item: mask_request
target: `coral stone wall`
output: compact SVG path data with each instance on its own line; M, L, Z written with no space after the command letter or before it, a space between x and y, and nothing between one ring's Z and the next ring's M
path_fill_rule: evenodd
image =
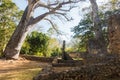
M109 25L108 29L109 35L109 50L111 53L115 53L120 54L120 14L116 14L112 15L109 19L109 23L108 21Z
M120 78L120 61L119 59L115 60L117 59L111 59L110 61L106 63L103 63L88 65L77 68L72 69L67 71L61 72L47 71L49 72L43 72L38 75L33 79L36 80L119 80Z

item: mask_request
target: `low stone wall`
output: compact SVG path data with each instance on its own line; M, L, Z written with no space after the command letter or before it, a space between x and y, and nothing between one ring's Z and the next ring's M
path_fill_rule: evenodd
M114 61L112 62L119 60L120 59L120 55L114 54L107 54L103 55L91 54L87 54L86 57L83 58L84 65L85 64L93 64L102 63L106 63L104 62L109 63L110 61Z
M50 58L40 57L27 55L22 55L20 56L26 59L34 61L47 62L51 63L52 62L54 58Z
M114 59L110 60L111 61L105 63L101 63L89 65L84 66L77 68L72 69L68 71L60 72L49 71L45 72L44 71L42 72L32 80L119 80L120 78L120 61L119 59L115 60L117 59Z
M53 63L52 66L55 67L75 67L79 66L84 65L83 60L65 60L59 59L58 58L57 63Z

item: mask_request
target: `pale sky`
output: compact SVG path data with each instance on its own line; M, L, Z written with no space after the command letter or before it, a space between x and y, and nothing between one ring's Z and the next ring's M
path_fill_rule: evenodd
M87 2L82 2L82 4L80 4L79 8L75 8L71 10L69 14L72 16L73 20L69 22L65 22L63 23L57 20L55 22L58 26L61 31L65 33L66 33L66 37L62 36L63 41L64 40L66 40L70 39L70 38L73 33L71 32L71 28L77 25L79 25L77 24L81 21L80 20L82 17L83 12L79 10L82 8L86 7L87 5L87 8L90 4L88 0ZM24 10L27 5L27 0L11 0L16 3L18 7L22 10ZM48 24L50 23L43 21L41 21L38 25L43 27L44 32L45 32L49 29L51 25ZM97 3L100 4L106 3L108 0L97 0ZM41 12L37 11L36 10L35 15L39 15L39 13ZM38 29L37 27L36 29Z

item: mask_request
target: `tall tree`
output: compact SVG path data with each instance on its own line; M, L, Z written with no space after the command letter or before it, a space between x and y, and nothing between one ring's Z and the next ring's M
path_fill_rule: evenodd
M21 19L13 34L6 47L4 51L4 56L7 58L18 59L20 50L23 43L26 37L28 32L35 24L44 19L49 21L49 19L46 19L44 18L50 15L55 14L58 16L63 15L61 16L65 17L68 21L69 19L64 12L69 11L76 6L72 5L73 4L77 3L81 0L28 0L28 5L25 10ZM43 13L36 17L33 17L33 14L34 12L38 7L43 8L47 9L45 10L47 11ZM69 5L69 8L68 6L65 8L64 9L65 5Z
M2 53L5 47L5 46L7 43L14 30L16 25L17 25L17 23L19 20L21 16L22 12L23 11L19 11L17 6L15 5L16 4L11 1L13 0L1 0L0 3L1 3L0 6L0 53Z
M71 31L75 33L74 34L73 38L79 39L79 42L77 43L78 47L79 52L80 51L84 49L85 50L86 50L86 46L89 39L94 37L93 25L92 24L90 12L86 14L83 16L83 19L81 19L78 25L74 27L73 27ZM76 42L76 41L75 40L75 42Z
M91 13L90 15L91 12L88 13L83 16L83 19L81 19L78 25L74 27L73 27L71 31L75 33L74 34L73 38L75 38L79 39L79 48L78 48L81 52L81 48L82 49L86 50L86 46L89 39L94 38L95 34L94 33L94 28L93 23L91 19ZM106 43L108 43L107 28L106 21L104 17L105 15L105 13L104 13L101 11L98 13L101 20L101 23L100 23L103 28L102 31L103 35L105 39ZM78 46L78 43L77 44Z
M98 14L99 13L98 10L98 6L96 2L96 0L90 0L92 8L92 14L93 12L92 19L95 33L95 37L96 39L103 38L102 31L102 27L100 22L101 22L100 18Z
M93 42L96 41L97 44L93 45L96 46L97 49L99 50L97 53L106 53L107 52L106 43L104 37L103 37L103 33L102 32L101 20L98 14L99 13L98 6L96 2L96 0L90 0L90 2L92 7L92 13L94 14L92 15L93 27L94 27L94 32L95 32L95 40L92 40L92 41L90 40L90 42L88 42L88 45L90 43L92 45L91 42ZM96 45L97 45L97 46Z

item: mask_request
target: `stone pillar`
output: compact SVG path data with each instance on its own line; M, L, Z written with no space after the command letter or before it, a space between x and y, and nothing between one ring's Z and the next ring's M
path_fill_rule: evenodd
M109 43L109 47L108 51L111 53L120 54L120 14L115 14L111 16L110 17L108 21L108 29Z
M62 59L65 60L73 60L65 51L65 39L63 42L62 55Z

